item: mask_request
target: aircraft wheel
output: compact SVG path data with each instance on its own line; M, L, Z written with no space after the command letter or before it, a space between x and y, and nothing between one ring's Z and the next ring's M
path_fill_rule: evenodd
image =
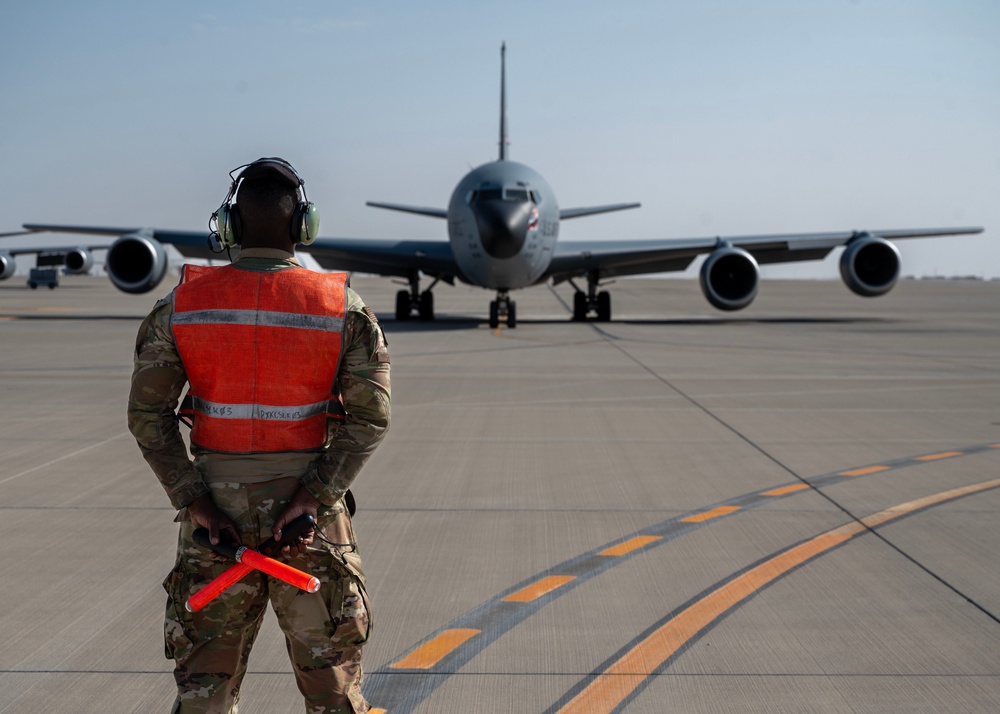
M515 328L517 323L516 316L516 304L513 300L508 302L507 324L509 328Z
M491 329L499 328L499 306L497 301L491 301L489 309L489 325Z
M573 306L573 321L585 321L587 317L587 302L586 295L580 291L574 292Z
M408 291L404 290L397 291L395 312L397 321L407 321L410 317L410 303Z
M434 301L433 292L427 291L421 294L419 304L419 315L421 320L428 321L434 320Z
M611 317L611 295L606 291L600 291L597 296L597 320L605 322L610 321Z

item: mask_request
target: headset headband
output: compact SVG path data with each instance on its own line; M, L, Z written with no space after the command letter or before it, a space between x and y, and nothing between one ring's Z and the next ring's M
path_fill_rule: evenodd
M290 163L280 158L274 157L265 157L233 169L230 173L234 186L241 181L268 177L281 179L291 187L296 188L301 188L305 198L304 181ZM237 176L233 175L242 169L241 173Z

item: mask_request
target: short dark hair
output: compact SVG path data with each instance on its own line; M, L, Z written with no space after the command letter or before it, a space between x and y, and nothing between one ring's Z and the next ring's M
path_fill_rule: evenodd
M262 226L273 226L284 225L286 229L298 203L297 190L286 183L266 177L242 181L237 192L236 202L239 208L241 221L245 224L258 224Z

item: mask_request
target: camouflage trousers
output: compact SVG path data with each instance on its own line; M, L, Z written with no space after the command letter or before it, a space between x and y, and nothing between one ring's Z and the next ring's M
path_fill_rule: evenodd
M313 595L254 570L196 614L184 609L187 598L230 567L232 562L192 542L193 525L182 516L176 564L163 583L168 595L164 627L166 657L175 661L174 674L178 692L172 712L183 714L236 713L239 694L252 645L259 629L269 600L285 637L292 668L309 714L354 714L370 710L361 692L361 651L370 634L370 609L359 555L348 544L355 543L350 518L342 501L332 508L320 507L318 526L335 547L317 539L307 552L291 559L279 556L281 560L320 579L322 588ZM275 518L281 513L298 486L298 479L286 478L259 484L211 484L212 497L219 508L237 523L244 545L254 547L268 538Z

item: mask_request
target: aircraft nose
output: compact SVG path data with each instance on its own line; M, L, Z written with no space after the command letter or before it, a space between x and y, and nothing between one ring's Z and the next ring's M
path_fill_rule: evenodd
M491 257L502 259L515 257L524 245L531 215L532 203L525 201L488 200L480 202L476 207L475 213L480 240L485 250Z

